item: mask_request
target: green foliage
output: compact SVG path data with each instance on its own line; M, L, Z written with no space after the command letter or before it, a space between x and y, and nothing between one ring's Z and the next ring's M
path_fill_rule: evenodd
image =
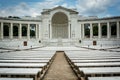
M97 25L93 27L93 34L94 36L98 36L98 26Z

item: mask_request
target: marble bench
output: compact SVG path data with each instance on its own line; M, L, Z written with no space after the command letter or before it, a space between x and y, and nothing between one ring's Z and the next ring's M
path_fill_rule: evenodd
M107 63L109 62L106 62L102 63L75 63L73 64L79 67L120 67L120 62L111 62Z
M48 64L46 63L0 63L0 68L42 68L46 66Z
M88 77L88 80L120 80L120 77Z
M19 78L17 77L22 78L34 78L32 79L37 80L39 76L40 77L42 74L42 68L0 68L0 77L14 78Z
M0 80L33 80L33 78L0 78Z
M98 76L96 77L107 76L120 76L120 67L101 67L97 68L79 68L80 71L83 71L86 76L90 77L94 77Z

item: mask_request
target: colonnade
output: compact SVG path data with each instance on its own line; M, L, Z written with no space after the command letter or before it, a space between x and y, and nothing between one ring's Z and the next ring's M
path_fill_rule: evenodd
M101 39L103 35L102 34L102 24L106 24L107 29L107 33L106 38L108 39L112 38L111 35L111 30L112 32L111 28L111 24L109 24L113 22L106 22L100 23L102 22L94 23L90 22L86 23L87 22L81 24L82 33L81 31L81 33L83 40L85 37L85 24L89 24L90 34L90 39L93 39L94 38L93 31L93 24L97 24L98 30L98 38ZM114 37L119 39L120 37L120 22L119 21L115 21L117 22L114 22L116 26L114 26L114 29L116 27L116 37Z
M8 34L10 35L6 37L10 39L14 39L13 33L14 35L13 31L14 27L15 24L19 24L17 25L18 29L18 37L17 35L18 39L23 39L22 33L22 29L23 25L27 25L25 26L27 29L27 36L24 36L28 39L30 39L30 28L31 26L29 25L36 25L34 26L35 28L35 39L38 39L39 37L39 24L25 23L8 23L9 25L8 24L9 32ZM0 22L0 39L4 39L5 38L4 33L4 24L7 22Z

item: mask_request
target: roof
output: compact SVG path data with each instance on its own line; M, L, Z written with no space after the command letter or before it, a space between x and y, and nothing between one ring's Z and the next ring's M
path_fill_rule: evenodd
M44 11L40 13L43 14L48 14L52 11L58 9L62 9L67 11L71 13L69 14L78 14L78 12L72 9L69 9L61 6L57 6L59 7L56 7L52 9L47 9Z
M37 22L41 22L41 20L39 19L29 19L17 18L10 18L4 17L0 17L0 20L5 20L18 21L30 21Z
M77 21L94 21L105 20L109 20L116 19L120 19L120 16L112 16L114 17L109 17L99 18L87 19L80 20L80 19Z

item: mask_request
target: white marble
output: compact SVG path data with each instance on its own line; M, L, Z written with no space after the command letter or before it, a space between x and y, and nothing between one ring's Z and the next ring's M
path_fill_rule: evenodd
M101 67L97 68L79 68L79 70L84 72L86 74L109 74L120 73L120 67Z
M0 74L4 74L13 75L37 75L37 73L42 71L42 69L40 68L1 68L0 70Z
M44 63L0 63L0 67L34 67L32 68L37 67L43 67L48 64Z
M95 63L104 62L118 62L119 61L120 63L120 59L102 59L98 60L72 60L72 62L83 63L89 63L94 62L92 63L97 62Z
M33 80L33 78L0 78L0 80Z
M0 60L0 64L1 62L6 63L46 63L50 61L48 60L43 60L45 59L41 60Z
M120 77L88 77L89 80L120 80Z
M76 65L80 67L83 66L92 67L95 66L93 67L102 66L120 66L120 62L111 62L107 63L109 62L106 62L102 63L73 63Z

